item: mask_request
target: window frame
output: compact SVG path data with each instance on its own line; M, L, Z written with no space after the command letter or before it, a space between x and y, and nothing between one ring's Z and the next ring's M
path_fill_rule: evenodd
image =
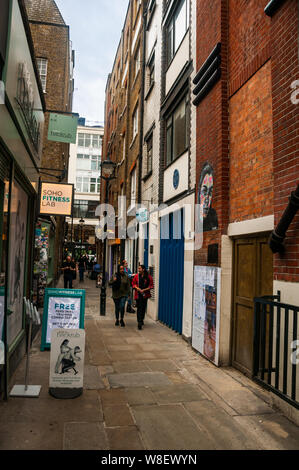
M165 26L165 36L166 58L166 69L168 69L173 60L183 41L190 27L190 9L189 0L181 0L176 7L172 13ZM175 48L176 42L176 21L183 7L186 9L185 14L186 23L185 24L185 31L180 41ZM171 39L171 51L169 55L169 35Z
M171 165L184 154L189 150L190 144L189 128L190 124L189 122L190 116L190 100L188 90L186 90L179 98L172 107L170 111L166 114L164 119L165 125L165 137L164 141L165 145L164 158L164 169L168 168ZM183 102L185 102L185 144L184 149L176 155L174 155L174 151L175 125L174 116ZM170 132L171 141L170 142L171 146L169 154L168 141L169 132Z

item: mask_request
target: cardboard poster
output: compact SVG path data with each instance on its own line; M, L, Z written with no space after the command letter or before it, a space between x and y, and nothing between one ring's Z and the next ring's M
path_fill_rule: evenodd
M85 330L81 329L74 330L56 329L52 330L51 339L50 372L49 382L50 388L83 388L84 365L85 347Z
M194 293L193 316L192 347L218 366L219 360L219 342L220 298L221 274L221 268L195 266L194 271Z

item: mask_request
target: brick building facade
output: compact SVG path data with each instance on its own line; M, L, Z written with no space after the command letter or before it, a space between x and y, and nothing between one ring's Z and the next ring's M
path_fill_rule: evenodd
M298 214L293 220L287 233L284 253L273 254L269 247L269 237L286 209L291 192L296 190L299 175L298 158L298 107L291 98L298 75L298 2L291 0L270 2L254 0L248 2L237 0L210 2L202 0L197 2L197 77L194 84L195 104L197 111L197 179L196 202L200 203L203 168L207 162L213 170L212 181L212 199L209 203L215 224L203 232L203 246L195 252L195 266L221 268L221 283L219 342L219 359L221 364L232 364L247 374L252 372L253 346L253 298L263 295L275 295L279 289L283 301L298 306ZM211 249L216 247L216 257L210 257Z
M73 79L74 55L71 44L69 26L65 22L54 0L26 0L25 3L33 41L35 55L41 78L47 110L45 117L45 129L48 129L50 113L72 114L73 92L74 88ZM67 177L69 154L69 144L54 142L47 139L47 130L44 135L41 167L45 169L41 171L41 181L58 181L57 177L61 176L60 181L67 182ZM62 217L50 218L50 232L55 239L53 251L54 258L53 263L53 278L49 281L55 284L60 274L60 266L63 255L64 229L64 221ZM43 171L49 174L43 175Z

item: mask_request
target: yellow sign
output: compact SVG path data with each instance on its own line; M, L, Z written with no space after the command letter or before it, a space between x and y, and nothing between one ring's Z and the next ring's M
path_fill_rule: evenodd
M40 215L51 215L72 216L73 203L74 185L70 184L51 183L47 183L41 182L40 199Z

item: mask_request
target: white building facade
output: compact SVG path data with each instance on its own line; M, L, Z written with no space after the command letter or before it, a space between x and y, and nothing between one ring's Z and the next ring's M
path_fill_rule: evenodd
M102 149L102 142L104 130L102 127L96 127L78 126L76 144L71 144L70 149L70 153L68 179L68 184L74 184L75 190L75 196L73 216L73 220L70 218L66 219L68 223L73 225L74 231L82 218L84 221L84 227L94 227L98 225L98 219L95 215L96 208L99 204L100 195L101 173ZM90 244L95 244L95 233L93 233L88 240Z

